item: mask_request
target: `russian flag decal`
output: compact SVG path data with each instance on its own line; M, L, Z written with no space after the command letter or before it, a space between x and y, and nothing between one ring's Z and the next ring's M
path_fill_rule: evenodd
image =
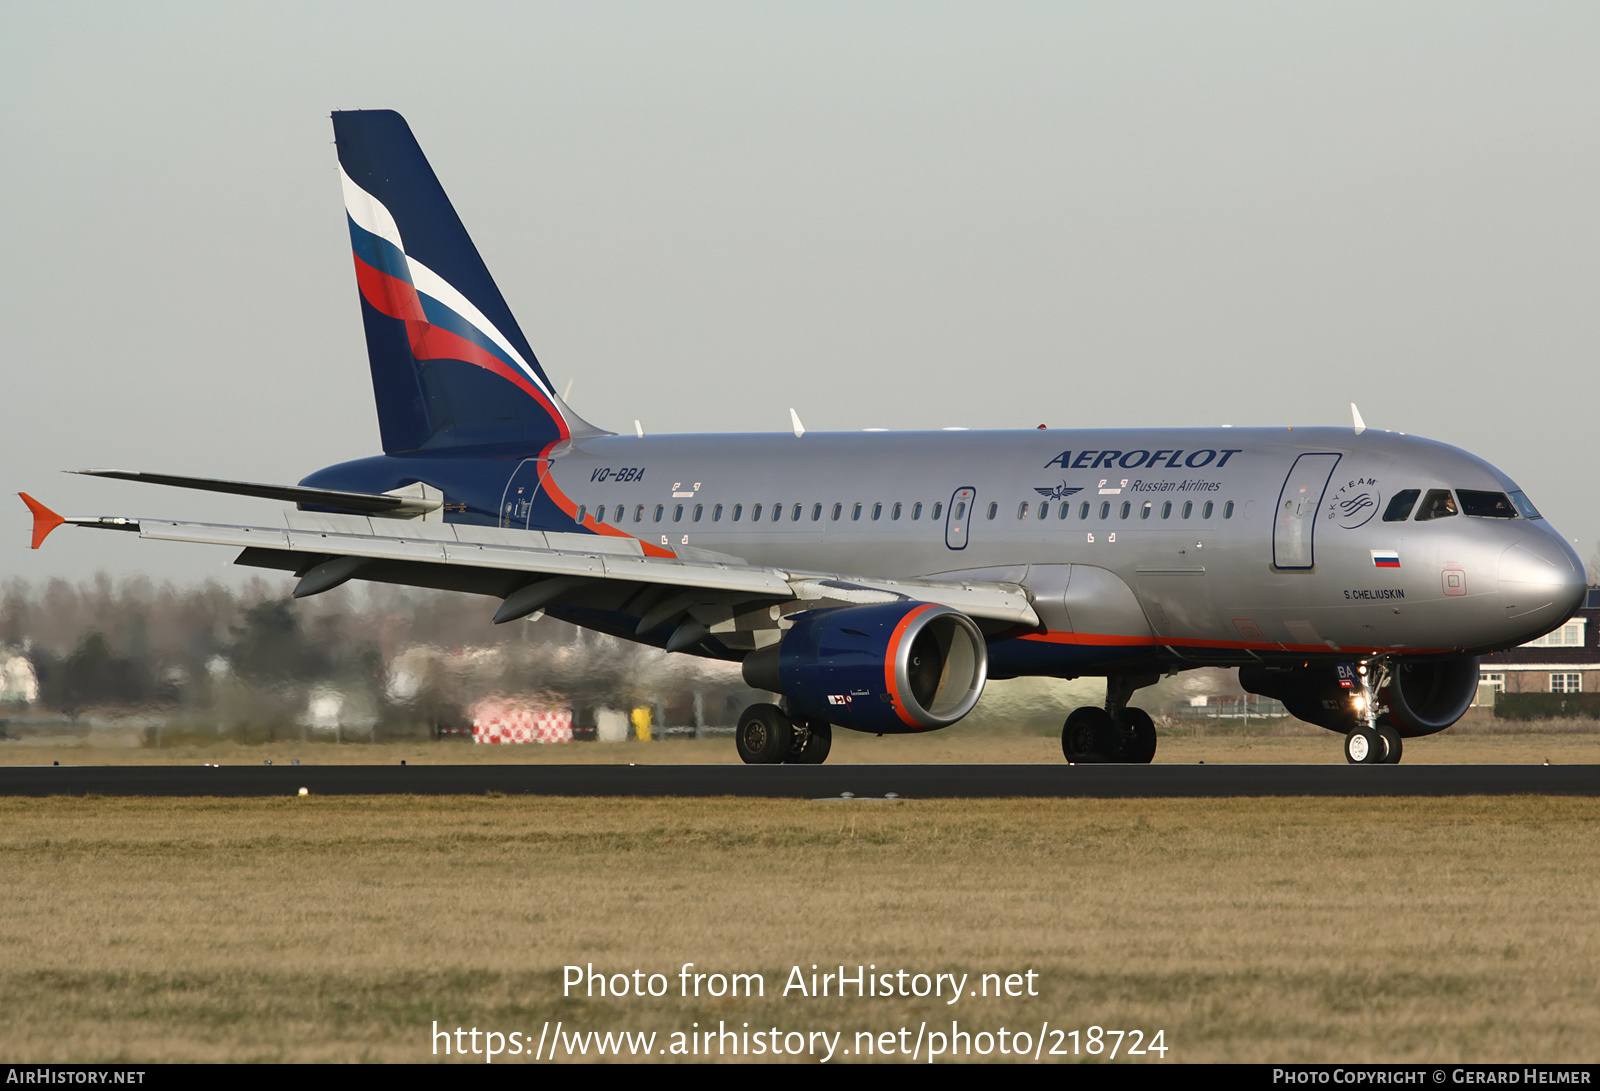
M1380 568L1392 568L1397 569L1401 567L1399 555L1396 550L1370 550L1374 566Z

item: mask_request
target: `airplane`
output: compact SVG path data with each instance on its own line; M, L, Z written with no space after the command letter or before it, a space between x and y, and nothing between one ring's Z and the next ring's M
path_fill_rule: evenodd
M1340 734L1350 764L1398 763L1403 740L1445 730L1463 715L1477 691L1479 655L1521 644L1559 626L1580 606L1587 582L1581 561L1509 477L1482 459L1447 444L1365 426L1353 404L1351 427L809 433L791 409L792 434L656 435L612 433L586 422L556 393L403 117L381 109L332 114L383 454L318 469L293 486L116 470L75 472L290 502L280 525L222 525L131 517L62 517L24 493L34 517L33 548L62 523L135 532L145 538L240 547L236 563L295 574L297 599L358 579L471 593L499 599L496 624L538 614L671 651L740 662L748 685L780 696L744 710L735 728L737 751L748 764L814 764L827 759L834 727L883 735L944 729L969 714L990 678L1104 676L1105 704L1071 710L1060 736L1066 761L1149 763L1157 751L1153 718L1129 701L1164 675L1200 667L1236 667L1245 690L1280 700L1292 715Z

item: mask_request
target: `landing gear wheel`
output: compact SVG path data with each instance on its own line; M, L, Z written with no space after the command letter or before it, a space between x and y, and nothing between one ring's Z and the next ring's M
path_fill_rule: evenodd
M1402 750L1402 740L1398 731L1392 727L1386 725L1378 727L1377 732L1384 746L1384 755L1380 761L1384 764L1398 764L1401 758Z
M1143 710L1132 706L1124 709L1125 730L1122 760L1129 763L1147 764L1152 762L1157 748L1156 729L1150 716Z
M783 762L788 753L794 729L787 716L776 706L769 704L757 704L749 707L741 714L736 731L736 744L740 756L746 764L777 764Z
M1117 729L1110 716L1104 709L1092 706L1085 706L1074 710L1068 717L1062 730L1062 749L1067 761L1075 763L1107 762L1119 751Z
M1345 745L1345 754L1348 762L1352 764L1377 764L1382 762L1385 751L1385 744L1377 732L1367 727L1357 727L1346 736Z
M790 746L785 761L791 764L821 764L825 761L831 749L831 725L821 721L793 724Z

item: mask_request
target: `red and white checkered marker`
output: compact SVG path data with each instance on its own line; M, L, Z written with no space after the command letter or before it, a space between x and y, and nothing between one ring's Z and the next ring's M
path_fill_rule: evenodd
M574 739L571 710L551 710L487 701L473 707L473 741L479 744L570 743Z

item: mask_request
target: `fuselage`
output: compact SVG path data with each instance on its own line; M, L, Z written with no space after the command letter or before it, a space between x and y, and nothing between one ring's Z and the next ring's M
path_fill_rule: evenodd
M1571 549L1498 469L1463 450L1428 440L1374 429L1230 429L887 432L594 437L545 452L468 448L383 456L329 468L305 479L306 485L384 492L423 482L443 493L447 521L638 538L654 555L716 556L791 570L899 579L947 574L1023 584L1035 600L1041 630L993 634L994 674L1088 674L1134 659L1170 661L1173 666L1337 657L1379 652L1413 655L1472 655L1521 643L1560 625L1579 604L1585 570Z

